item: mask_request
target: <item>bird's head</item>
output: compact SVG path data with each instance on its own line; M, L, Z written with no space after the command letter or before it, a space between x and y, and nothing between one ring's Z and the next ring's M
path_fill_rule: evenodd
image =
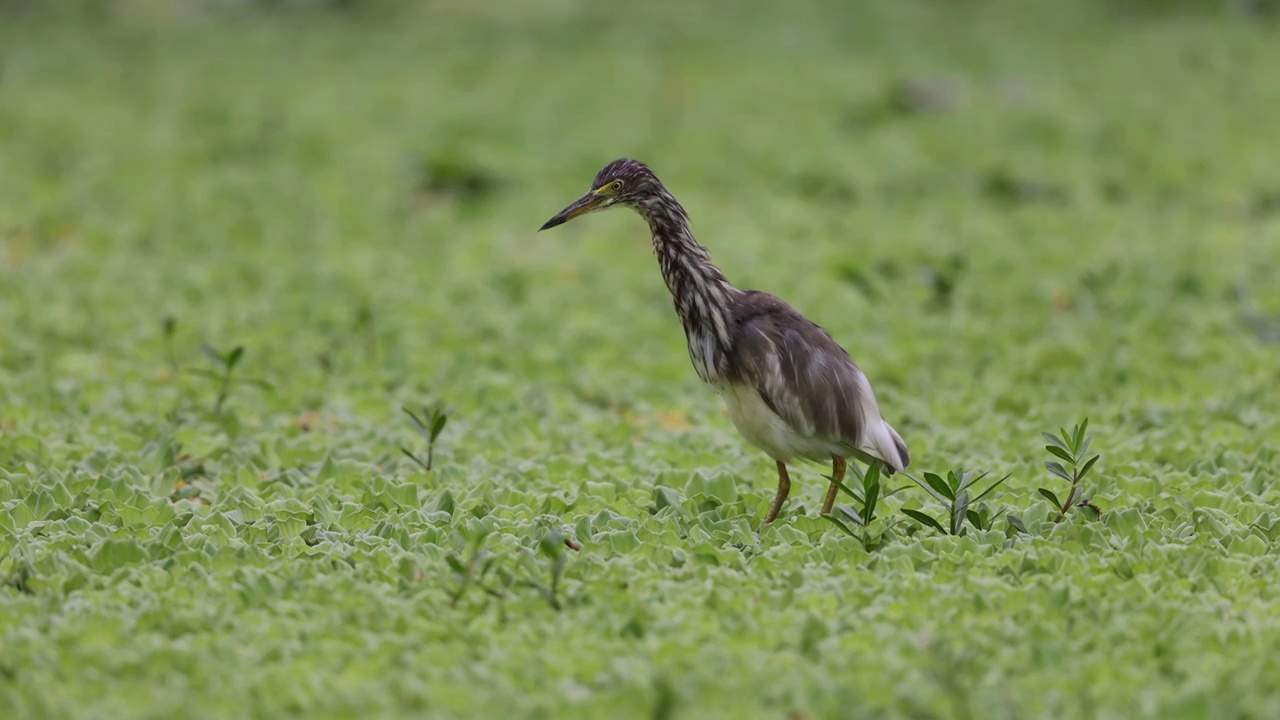
M644 199L653 195L660 187L660 183L648 166L638 161L624 158L611 162L598 172L588 192L545 223L539 230L545 230L565 223L581 215L616 206L634 206Z

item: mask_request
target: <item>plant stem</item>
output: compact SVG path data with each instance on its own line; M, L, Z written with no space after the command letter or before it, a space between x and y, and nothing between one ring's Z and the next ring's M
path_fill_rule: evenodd
M231 374L229 369L223 375L219 393L216 399L214 411L215 414L220 414L224 403L229 391L231 379Z
M1056 524L1062 521L1076 501L1076 493L1080 479L1078 475L1077 467L1073 463L1072 474L1072 482L1068 492L1068 496L1063 505L1059 510L1053 521Z

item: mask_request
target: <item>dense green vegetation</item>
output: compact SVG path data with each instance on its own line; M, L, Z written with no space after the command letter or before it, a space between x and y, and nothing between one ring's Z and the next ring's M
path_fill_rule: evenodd
M1280 161L1280 31L1261 2L1218 13L1188 3L830 2L498 2L324 10L234 8L203 15L136 1L84 18L0 5L0 715L7 717L307 717L776 718L1265 718L1280 704ZM845 530L819 517L824 469L802 466L780 522L756 535L776 483L770 460L738 438L716 397L697 383L641 221L621 212L582 219L553 234L533 232L619 155L647 160L691 212L699 236L735 284L774 291L828 329L866 369L921 473L987 472L986 526L957 537L917 524L904 509L949 522L944 503L902 476L886 479L866 534L845 515ZM1054 523L1068 484L1047 470L1044 436L1087 419L1097 462L1082 485L1102 514L1079 508Z

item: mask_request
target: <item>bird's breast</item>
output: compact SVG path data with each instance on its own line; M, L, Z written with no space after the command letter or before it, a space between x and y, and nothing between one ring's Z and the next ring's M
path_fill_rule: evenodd
M828 457L829 450L826 442L800 434L770 408L755 387L726 381L717 388L724 399L729 416L738 432L750 443L778 461L788 462L796 458L814 459Z

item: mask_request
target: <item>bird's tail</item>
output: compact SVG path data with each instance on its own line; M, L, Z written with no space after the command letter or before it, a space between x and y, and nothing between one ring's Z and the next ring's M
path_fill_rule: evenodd
M910 455L906 444L898 432L886 422L884 425L893 443L896 456L900 463L894 470L903 471L910 463Z
M871 437L873 450L872 454L885 463L885 475L891 475L895 472L902 472L910 463L910 457L908 449L904 441L898 432L881 417L878 426L871 431Z

